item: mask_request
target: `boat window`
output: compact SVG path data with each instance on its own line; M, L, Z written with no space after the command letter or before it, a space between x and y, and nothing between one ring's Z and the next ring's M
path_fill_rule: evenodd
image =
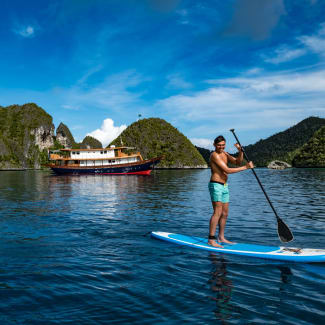
M102 154L103 154L103 151L99 152Z
M75 152L72 152L72 154L75 154Z
M81 153L79 152L75 152L79 155Z
M107 154L107 151L104 151L104 154Z

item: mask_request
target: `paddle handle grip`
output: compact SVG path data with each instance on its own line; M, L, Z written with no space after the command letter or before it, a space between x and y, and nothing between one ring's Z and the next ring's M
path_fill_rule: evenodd
M277 219L279 219L279 217L274 207L265 190L263 186L254 169L251 169L256 179L264 194L274 213ZM236 134L234 129L230 129L230 130L233 134L237 142L240 146L245 158L247 161L248 162L250 161L247 155L245 150L242 146Z

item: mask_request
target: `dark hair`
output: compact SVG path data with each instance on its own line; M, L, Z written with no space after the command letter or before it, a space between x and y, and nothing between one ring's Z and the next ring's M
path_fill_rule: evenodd
M215 138L214 143L215 144L220 143L218 142L226 141L224 137L221 135L219 135L219 136Z

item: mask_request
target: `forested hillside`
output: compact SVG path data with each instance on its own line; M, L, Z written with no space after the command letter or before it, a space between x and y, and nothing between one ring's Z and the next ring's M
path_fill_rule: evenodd
M48 149L58 149L66 147L71 148L88 148L86 147L97 148L103 146L98 140L92 137L85 137L82 143L76 143L68 127L62 123L58 126L55 137L54 132L53 118L45 110L34 103L28 103L23 105L13 105L6 107L0 106L0 169L24 169L28 168L37 169L41 168L41 165L48 163Z
M61 122L57 128L56 131L56 141L60 143L64 148L78 148L78 146L72 134L67 126Z
M164 159L160 162L158 167L176 168L189 167L195 168L204 166L206 168L206 163L201 155L188 138L187 138L174 127L163 119L155 118L149 118L147 119L142 119L130 125L119 137L114 140L111 144L119 146L121 145L133 147L140 151L144 159L148 159L160 156L164 156Z
M80 143L76 143L67 125L61 123L54 134L54 127L51 116L40 107L33 103L22 105L13 105L6 107L0 107L0 169L21 168L40 168L41 164L47 163L47 149L74 148L99 148L103 145L95 138L88 136ZM207 167L211 151L207 149L196 147L181 133L174 127L163 119L155 118L147 118L133 123L116 139L110 144L134 147L142 154L144 160L159 156L165 156L158 166L164 168L181 168L185 167L196 168ZM325 118L309 117L296 125L252 145L245 147L247 154L257 167L264 167L274 160L283 160L297 167L325 167Z
M294 157L298 149L304 145L314 134L318 130L323 126L325 126L325 118L310 117L305 119L296 125L282 132L276 134L264 140L261 140L253 145L246 146L245 149L249 158L253 161L256 166L260 167L267 166L267 164L273 160L282 160L291 164Z
M52 117L48 114L40 107L33 103L29 103L22 105L13 105L6 107L0 107L0 168L39 168L43 160L48 155L43 150L53 145L53 140L54 126L52 122Z
M210 156L212 151L208 149L203 148L195 146L196 148L200 153L207 164L209 164Z
M81 149L94 148L102 148L102 143L98 140L95 138L91 136L86 136L81 143L77 143L74 138L72 134L67 126L61 122L56 131L56 135L55 140L56 149L63 148Z
M79 146L81 149L94 148L102 148L103 146L101 142L95 138L91 136L86 136L80 144Z
M325 125L322 128L315 132L314 136L303 146L300 149L293 159L292 163L294 167L320 167L325 168Z

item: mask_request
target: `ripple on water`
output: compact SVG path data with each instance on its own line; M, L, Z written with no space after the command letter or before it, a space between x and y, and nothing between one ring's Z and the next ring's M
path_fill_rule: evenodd
M0 173L0 266L0 288L2 295L0 306L2 323L27 323L127 324L178 323L201 324L220 323L239 324L254 323L277 324L321 324L324 318L325 265L293 264L260 260L252 258L203 252L151 239L148 233L153 230L166 231L206 237L212 209L208 191L209 170L166 171L161 169L149 177L108 177L96 176L74 177L56 177L48 173L28 171L23 174L16 172ZM276 171L257 169L258 174L280 216L288 223L295 236L294 246L324 247L325 204L323 187L325 176L324 170L296 170ZM231 203L226 232L229 238L236 241L279 246L276 220L252 174L246 172L230 176Z

